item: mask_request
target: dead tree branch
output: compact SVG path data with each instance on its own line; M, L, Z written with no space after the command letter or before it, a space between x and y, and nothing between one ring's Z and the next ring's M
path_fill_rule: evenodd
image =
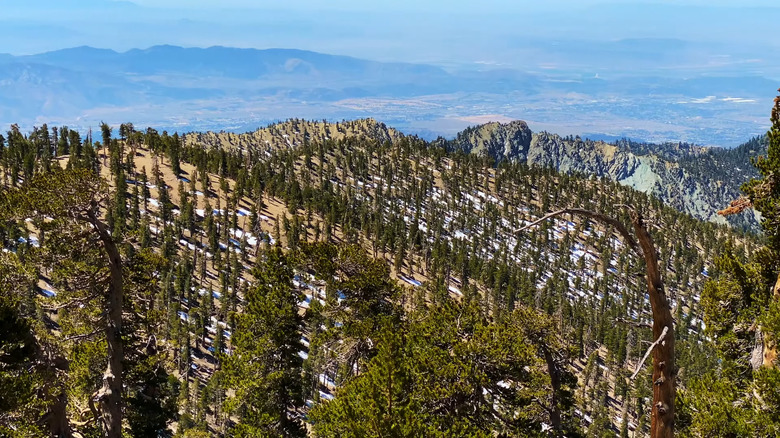
M539 219L524 226L517 230L516 233L519 233L536 226L545 221L564 214L568 214L584 216L597 221L613 226L621 235L632 249L639 257L643 257L638 244L634 238L629 232L627 228L619 221L603 214L580 208L566 208L548 214Z
M642 366L652 351L658 344L662 342L666 335L668 331L668 326L663 328L661 334L657 340L651 344L643 357L638 363L635 371L631 377L632 380L637 376Z

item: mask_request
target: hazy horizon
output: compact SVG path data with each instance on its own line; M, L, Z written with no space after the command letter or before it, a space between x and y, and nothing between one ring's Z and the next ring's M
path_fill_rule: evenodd
M0 19L0 53L26 55L84 45L121 51L163 44L197 47L222 46L264 49L273 47L302 49L376 60L434 63L492 63L516 67L524 65L517 56L543 42L593 41L602 43L637 38L678 39L694 44L711 46L714 55L737 57L742 53L756 52L755 48L778 48L780 42L765 37L780 17L780 6L765 0L707 2L703 1L618 3L597 1L513 2L492 0L477 4L461 0L420 2L383 0L369 3L352 0L341 0L324 3L309 0L285 4L232 0L215 4L202 0L125 1L85 0L71 2L39 1L33 6L22 0L9 0L4 6L4 17Z
M598 0L545 2L389 1L368 2L345 0L278 3L230 0L218 4L203 0L124 1L84 0L71 2L6 0L0 23L0 54L0 78L0 123L34 124L49 121L76 124L105 119L117 124L138 117L141 122L195 129L254 126L289 117L342 119L371 116L412 132L429 136L450 135L477 120L527 120L533 128L608 138L625 136L650 141L686 141L730 147L766 130L770 105L780 82L780 40L770 38L780 17L780 6L768 0L603 2ZM148 68L142 74L124 71L122 66L96 66L90 57L63 64L38 54L85 46L122 52L159 46L296 49L373 61L422 64L440 67L447 73L388 75L370 69L346 79L335 71L323 75L319 61L277 60L277 67L306 65L291 75L231 77L229 71L200 72ZM225 69L247 70L254 61L227 57ZM143 62L166 61L147 57Z

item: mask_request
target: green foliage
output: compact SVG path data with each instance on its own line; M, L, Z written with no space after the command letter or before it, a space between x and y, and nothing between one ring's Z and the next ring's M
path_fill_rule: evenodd
M180 436L303 436L306 398L314 400L313 427L326 436L539 436L556 406L561 414L561 433L575 437L580 431L574 413L576 379L570 371L571 357L592 355L578 408L595 419L588 432L609 435L615 411L601 408L610 395L629 406L628 420L647 420L650 384L624 382L625 366L636 360L647 337L645 331L613 323L619 317L646 314L643 285L630 274L641 268L624 247L615 246L610 232L588 223L551 223L518 237L513 231L543 210L576 205L618 215L612 204L632 202L666 226L659 234L659 247L671 291L678 294L677 326L692 326L702 311L697 300L705 267L726 282L710 286L700 306L708 308L707 325L738 364L724 362L717 378L744 371L753 321L774 332L778 315L760 311L768 296L767 276L777 264L769 254L757 261L741 262L740 248L723 252L723 243L734 235L729 230L682 216L655 199L608 181L560 174L544 169L453 152L412 137L392 142L363 138L320 141L283 149L211 147L151 129L135 134L131 125L119 126L119 142L106 124L101 128L114 190L94 172L101 167L89 136L82 141L75 130L62 130L57 149L72 152L65 172L40 147L46 135L38 129L26 137L12 127L5 150L0 150L2 181L21 188L0 195L0 240L26 262L39 268L19 289L25 317L71 368L47 385L67 385L68 416L77 423L93 420L86 403L99 386L107 355L103 339L106 262L90 229L77 219L92 206L121 240L125 295L123 323L126 433L136 436L167 436L173 420ZM262 213L272 215L281 200L290 216L273 222L275 241L283 239L291 252L250 248L242 240L241 253L221 250L233 228L268 227ZM695 330L679 330L686 339L678 344L685 386L717 367L708 342ZM152 173L161 207L156 218L145 173L137 174L131 154L144 142L159 162ZM200 179L205 197L190 196L181 182L176 200L181 213L175 216L165 172L178 173L186 162L195 166L190 191ZM33 297L38 274L54 286L58 296L41 301L47 306L66 306L56 312L56 330L50 330L53 312L36 306ZM774 403L772 375L755 374L753 383L769 407ZM407 291L390 278L393 261L396 274L428 281ZM239 206L253 211L249 227L234 213ZM208 251L184 249L181 240L207 243ZM17 240L35 233L41 240L41 249ZM78 428L85 437L101 435L95 424ZM316 395L325 387L338 393L329 403ZM312 294L308 309L298 307L303 298L296 288ZM727 253L715 271L710 266L714 254ZM573 257L572 248L600 257ZM216 358L203 357L210 339ZM127 179L138 181L127 200ZM550 367L560 370L554 390ZM207 182L219 174L218 190ZM205 204L205 219L193 214ZM178 367L182 386L170 373ZM617 378L614 394L607 382ZM40 389L41 376L30 384ZM374 250L372 259L361 246ZM747 392L746 382L734 386ZM210 289L222 292L213 300Z
M0 425L3 421L3 413L13 412L21 409L26 405L31 404L34 393L35 383L33 374L29 372L35 355L36 343L32 330L31 323L19 312L20 301L3 290L0 294L0 333L4 334L0 338L0 394L4 395L0 399Z
M128 371L127 379L131 387L127 399L127 418L132 436L138 438L161 438L171 436L168 427L170 422L176 417L178 409L176 402L178 397L179 385L178 379L168 374L159 357L152 355L134 364Z
M425 423L426 418L417 415L422 411L418 402L411 392L410 365L403 333L393 330L386 330L378 334L378 352L368 364L366 371L339 390L335 400L318 405L311 413L311 419L318 437L341 437L350 438L387 436L400 437L422 436L426 434L428 427Z
M106 350L105 343L100 340L85 340L73 346L69 356L69 371L67 384L74 410L75 409L87 406L86 398L90 397L99 386L100 382L100 376L106 365Z
M388 325L373 337L378 345L376 353L367 364L364 372L348 380L337 392L334 401L323 401L313 409L311 416L317 436L371 437L390 436L404 437L435 436L492 437L497 430L502 436L542 436L542 423L549 423L547 399L552 390L544 359L534 344L543 343L542 339L529 339L525 329L545 319L542 315L524 311L513 316L511 324L487 321L476 307L461 306L453 303L417 311L397 325ZM574 377L564 371L569 385Z
M737 259L731 247L727 247L725 252L716 260L713 274L717 276L717 281L706 282L701 299L703 313L708 332L714 335L714 341L721 356L725 359L733 361L744 357L753 347L755 327L751 327L766 302L766 292L770 287L762 273L760 265L753 263L743 263Z
M43 436L38 419L45 413L46 403L40 396L46 395L45 385L49 376L41 368L38 354L42 346L34 336L38 325L35 319L35 307L29 296L32 274L30 267L21 262L14 253L0 252L0 436L21 437L36 437Z
M766 388L757 387L757 392L750 391L750 387L745 387L737 380L711 374L695 381L687 391L680 393L679 402L681 436L731 437L764 436L776 436L780 431L778 425L777 404L771 405L759 398L761 393L760 389L769 389L769 394L778 394L777 386ZM776 370L765 370L758 375L773 376L770 386L778 384Z
M305 430L300 420L296 419L290 408L302 405L301 388L301 374L302 360L298 353L302 349L300 329L302 322L298 310L299 296L292 287L293 272L286 256L278 246L267 251L261 265L252 271L256 281L253 288L248 291L246 310L237 317L237 326L232 340L234 349L231 355L223 357L224 371L228 379L228 386L236 392L228 401L226 408L240 417L242 421L231 432L231 436L261 436L276 437L305 436Z
M758 179L753 179L743 185L742 189L753 204L754 208L762 214L761 224L765 235L769 242L769 247L776 253L780 251L780 184L776 179L780 171L780 97L775 99L775 103L770 118L772 125L767 134L768 144L766 157L760 156L753 162L762 177Z

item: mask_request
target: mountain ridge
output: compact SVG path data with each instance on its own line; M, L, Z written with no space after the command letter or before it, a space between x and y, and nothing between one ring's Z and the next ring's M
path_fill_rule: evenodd
M681 143L654 144L634 142L627 140L611 143L554 134L545 131L533 132L525 121L516 120L508 123L490 122L468 128L450 140L440 138L431 144L450 150L490 157L498 162L504 160L517 161L533 166L553 169L557 172L609 179L656 197L676 209L702 220L723 224L728 223L740 229L756 229L760 218L753 210L726 219L716 213L740 195L739 189L741 184L759 175L750 163L750 157L761 154L766 148L759 137L732 150ZM276 149L298 147L309 141L339 140L350 137L368 138L381 142L389 141L394 142L408 136L374 119L362 119L329 123L291 119L243 134L206 132L185 134L185 144L199 144L214 148L263 149L256 145L265 145L265 153Z
M406 70L423 74L448 75L440 68L424 64L373 61L342 55L326 54L308 50L284 48L271 48L263 49L230 47L217 45L206 47L185 47L167 44L161 44L142 49L136 48L124 51L83 46L17 57L20 61L33 61L79 71L84 69L83 61L98 63L89 67L105 71L116 71L117 66L123 68L126 73L151 74L172 71L191 74L202 73L202 67L213 67L205 72L244 79L283 72L290 72L290 61L298 59L319 71L338 72L348 76L360 74L366 69L401 73Z
M719 158L728 157L728 150L717 148L707 148L688 145L678 147L677 157L665 157L660 145L656 151L652 145L637 146L613 144L574 137L563 137L545 132L533 133L524 121L515 121L507 123L491 123L464 130L453 140L446 144L449 148L462 150L466 152L488 155L497 160L509 159L543 167L549 167L564 173L578 173L608 178L643 192L656 196L673 207L699 219L721 223L729 222L740 227L756 227L759 220L757 213L750 211L730 220L718 215L717 211L739 196L739 186L744 182L758 175L748 160L736 175L722 175L723 166L717 166Z

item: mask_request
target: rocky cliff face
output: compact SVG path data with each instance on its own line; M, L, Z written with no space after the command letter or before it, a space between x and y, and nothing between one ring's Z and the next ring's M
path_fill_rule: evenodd
M453 142L455 148L473 153L486 154L493 157L508 157L514 159L525 160L531 145L533 135L525 121L514 121L510 123L504 124L492 122L462 131Z
M644 144L636 154L630 147L621 147L603 142L583 140L578 137L563 137L545 132L533 133L525 122L515 121L507 124L491 123L463 130L451 143L451 147L469 152L489 155L499 160L506 159L523 161L530 165L551 167L561 172L576 173L606 177L638 190L655 195L669 205L702 220L725 223L726 219L717 215L717 211L725 207L732 200L738 198L740 184L754 176L755 172L744 154L740 154L735 165L733 155L729 151L687 146L659 145L656 151ZM758 216L751 211L730 219L732 224L744 227L755 227L758 223Z

